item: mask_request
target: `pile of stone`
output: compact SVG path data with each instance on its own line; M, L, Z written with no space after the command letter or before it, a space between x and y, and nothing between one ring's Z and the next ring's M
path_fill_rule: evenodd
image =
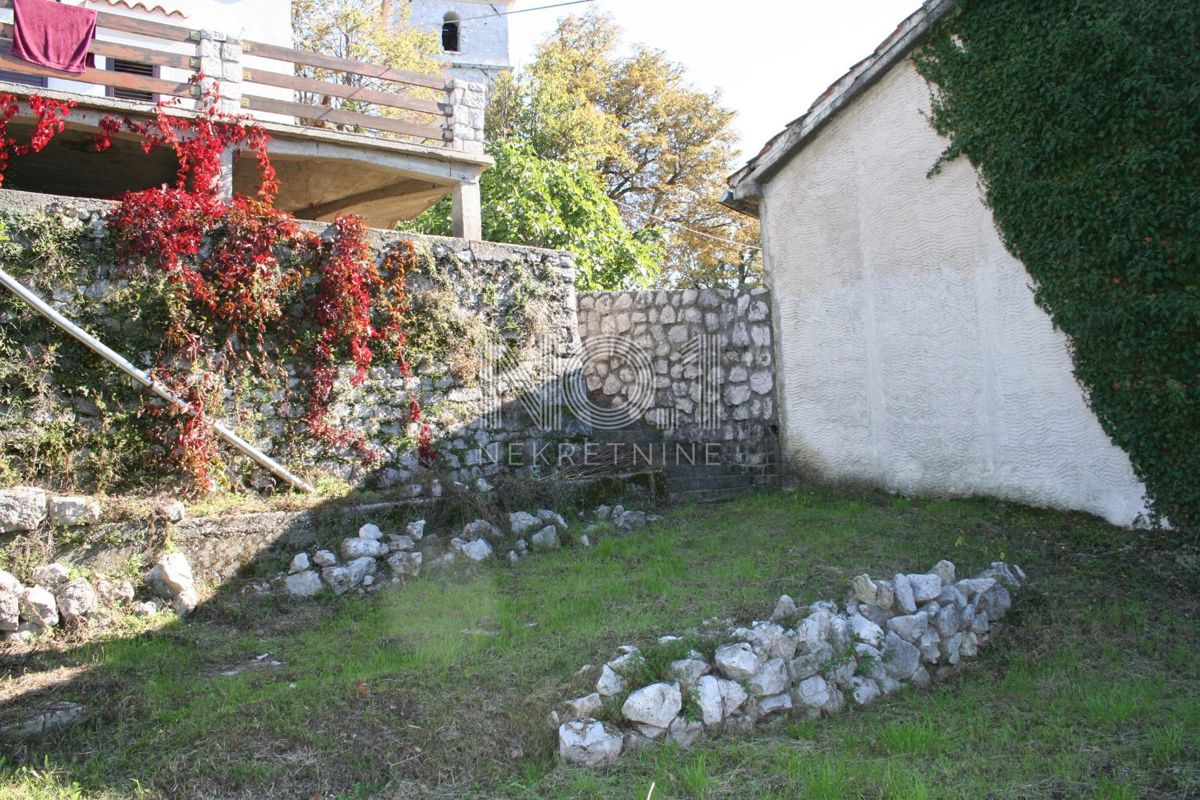
M90 580L76 573L69 565L57 562L39 566L31 572L32 583L27 586L11 573L0 570L0 631L8 641L29 641L56 626L76 627L106 612L121 611L143 616L154 615L170 605L180 616L189 613L199 601L190 566L183 554L173 553L160 557L144 576L145 585L153 596L149 599L137 601L134 585L129 580L111 580L101 577Z
M624 645L606 665L581 669L595 691L567 702L551 713L551 723L557 727L560 757L568 763L595 766L611 763L620 755L655 742L672 741L686 747L703 734L747 731L771 715L793 713L813 717L838 711L850 704L861 706L907 685L924 686L948 676L992 636L1026 578L1020 567L996 562L976 577L957 580L953 563L942 560L926 574L897 574L888 581L856 576L842 611L832 601L821 601L801 610L789 596L781 597L769 619L743 627L725 626L719 638L697 632L695 641L711 648L711 657L697 649L677 653L663 674L638 687L631 678L646 679L646 654L633 645ZM666 635L654 647L681 650L686 640ZM600 721L599 715L620 723Z
M279 576L275 584L290 596L311 597L327 589L338 595L354 591L365 593L376 591L386 582L398 583L420 575L423 565L434 564L445 565L461 557L476 563L495 558L499 552L505 552L507 560L515 562L534 552L560 549L567 541L582 547L592 546L594 538L606 531L625 533L637 530L660 517L640 511L601 505L591 515L592 519L582 533L568 540L569 524L561 514L550 509L509 513L504 529L485 519L472 520L446 542L434 535L426 536L426 523L423 519L408 523L403 533L386 533L376 524L363 524L356 536L343 539L336 551L297 552L290 563L288 574Z
M93 525L100 521L101 506L98 500L89 496L62 496L49 494L42 489L34 487L15 487L0 491L0 533L21 532L37 530L44 522L56 527L67 527Z

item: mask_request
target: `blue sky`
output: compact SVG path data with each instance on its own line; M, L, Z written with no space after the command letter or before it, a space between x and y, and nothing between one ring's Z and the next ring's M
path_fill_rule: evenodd
M694 83L703 89L721 88L725 104L739 112L737 127L742 137L743 157L752 156L772 136L805 111L812 101L843 72L874 49L905 17L921 5L919 0L733 0L595 0L588 4L517 14L510 18L511 55L517 67L529 60L538 41L553 29L559 17L594 6L610 11L625 28L626 38L665 50L672 58L685 64ZM520 0L515 9L546 5L559 0Z

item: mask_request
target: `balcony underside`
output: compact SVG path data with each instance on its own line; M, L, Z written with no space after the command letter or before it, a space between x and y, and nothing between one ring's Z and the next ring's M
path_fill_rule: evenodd
M361 215L370 227L389 228L399 221L411 219L453 191L457 185L476 183L480 174L492 161L485 156L324 128L262 122L271 135L269 150L281 183L276 205L306 219L329 220L343 212ZM80 105L68 115L68 126L42 152L12 159L5 174L4 188L64 195L110 199L124 191L148 188L173 181L175 158L167 149L145 154L133 137L114 138L112 147L104 153L95 152L94 135L100 119L107 114L147 119L152 110L145 104L91 96L81 96L0 82L0 91L24 97L36 91L44 96L75 99ZM258 175L253 153L238 153L233 158L233 190L251 195L257 187ZM33 122L24 112L9 123L9 131L20 142L27 141Z

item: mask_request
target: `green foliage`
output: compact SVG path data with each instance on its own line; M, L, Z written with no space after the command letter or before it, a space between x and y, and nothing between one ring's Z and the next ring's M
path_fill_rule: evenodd
M497 163L481 179L483 211L483 233L486 240L568 250L578 255L578 287L582 289L619 289L650 285L658 275L661 252L657 230L651 229L635 235L625 225L617 209L594 174L575 165L538 158L529 147L513 141L499 141L487 148ZM427 234L450 235L450 201L444 200L413 222L404 226Z
M564 17L538 48L534 59L520 76L502 78L491 92L486 118L488 140L519 140L541 158L578 166L596 176L632 231L661 234L665 259L659 283L680 286L731 286L757 283L761 274L758 221L729 210L717 201L737 159L734 112L724 106L720 93L693 86L684 65L671 60L664 52L639 43L624 42L622 29L610 14L594 10Z
M940 24L916 59L920 72L935 88L931 123L952 142L936 166L965 153L979 172L998 228L1009 251L1024 263L1035 281L1036 300L1070 340L1076 375L1107 434L1126 452L1147 487L1155 513L1182 527L1200 524L1200 136L1200 47L1200 6L1187 0L1085 0L1075 3L1030 4L1019 0L966 0Z
M57 490L84 488L97 492L127 488L131 478L150 486L163 476L155 467L160 463L146 435L146 421L138 415L142 396L113 370L105 368L94 354L67 337L7 291L0 296L0 483L37 482ZM99 264L110 263L108 247L73 217L50 215L0 215L0 264L17 278L44 295L101 279ZM148 333L166 316L166 294L162 285L151 282L142 286L114 285L104 303L89 303L84 295L71 293L75 320L111 339L111 320L125 320L120 343L123 350L134 358L158 345Z

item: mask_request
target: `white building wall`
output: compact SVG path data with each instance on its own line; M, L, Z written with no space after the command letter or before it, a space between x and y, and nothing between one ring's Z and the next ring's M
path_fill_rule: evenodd
M510 11L514 0L486 2L467 0L411 0L410 24L440 34L447 14L455 14L460 21L460 39L458 52L447 52L442 54L449 65L447 72L451 77L474 82L488 82L502 71L510 68L508 16L502 12Z
M1125 453L1109 442L1072 374L1067 341L1034 302L1027 270L1003 248L969 162L960 158L931 179L925 175L946 145L921 115L929 106L929 87L906 59L843 111L763 187L762 216L768 278L776 302L780 368L777 382L785 456L801 471L828 479L868 483L901 492L996 496L1037 505L1088 511L1117 524L1130 524L1144 509L1144 492Z

